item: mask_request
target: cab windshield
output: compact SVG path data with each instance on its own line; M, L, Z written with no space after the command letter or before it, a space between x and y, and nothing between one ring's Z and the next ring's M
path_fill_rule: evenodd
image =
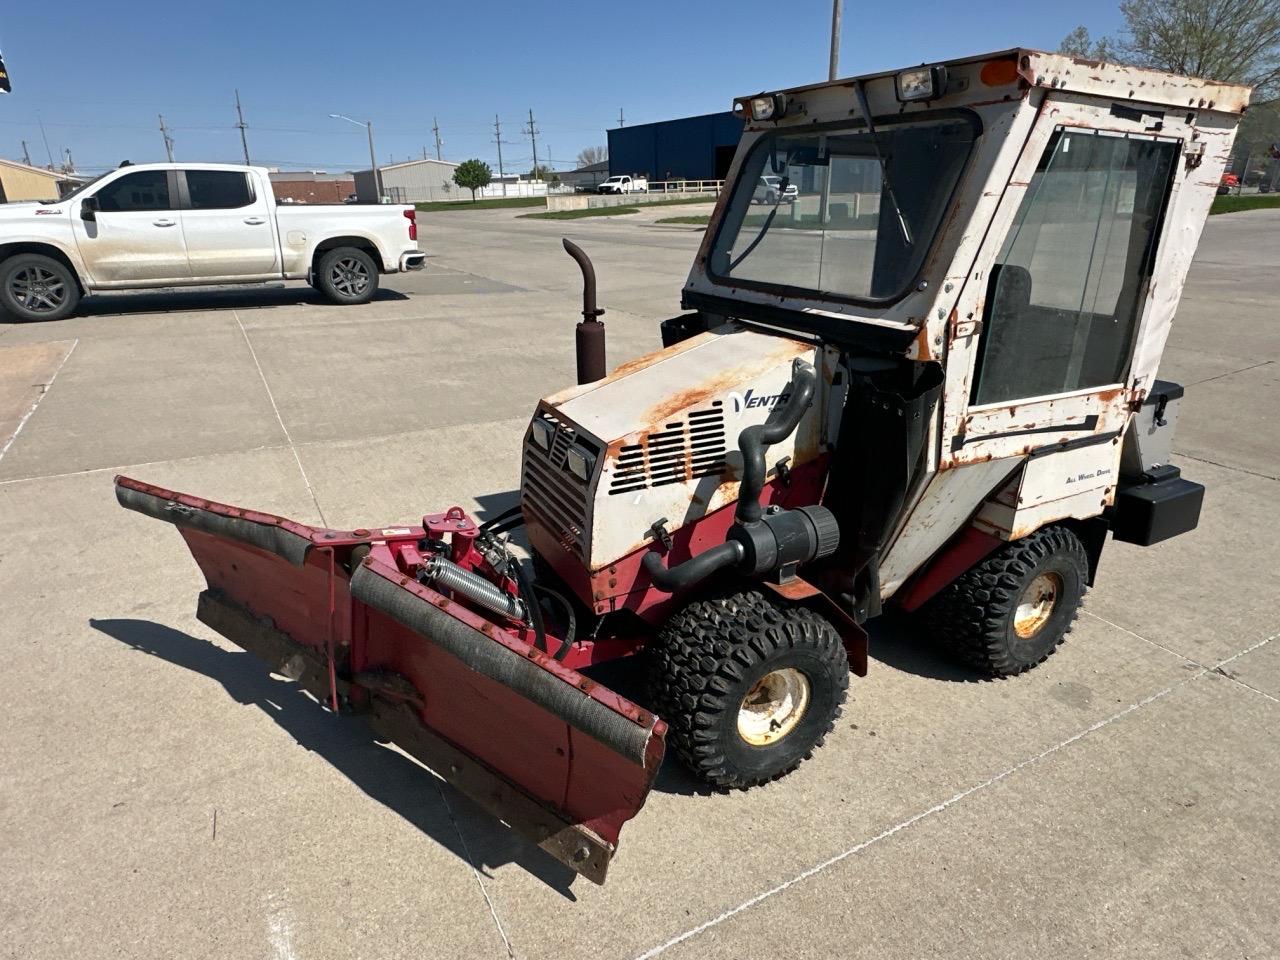
M767 134L756 143L744 162L713 247L709 265L712 281L855 301L888 301L903 296L918 273L952 197L979 131L976 117L952 114L925 119L876 121L874 142L866 127Z

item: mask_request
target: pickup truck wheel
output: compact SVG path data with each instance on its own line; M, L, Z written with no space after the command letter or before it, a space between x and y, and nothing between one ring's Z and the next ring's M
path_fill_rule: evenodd
M316 274L316 282L319 289L333 302L346 305L362 304L370 301L378 288L379 275L377 267L372 258L362 250L346 247L328 251L321 258Z
M751 589L691 602L664 624L650 650L649 699L654 709L670 726L669 742L685 765L699 778L719 788L746 788L766 783L790 772L820 746L839 716L847 695L849 667L843 643L830 623L809 609L784 605Z
M4 261L0 266L0 301L9 312L23 321L48 321L64 319L74 311L80 300L79 285L71 270L58 260L37 254L20 254Z

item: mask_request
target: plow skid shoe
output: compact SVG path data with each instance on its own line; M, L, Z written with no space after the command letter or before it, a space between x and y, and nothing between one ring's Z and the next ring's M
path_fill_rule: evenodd
M234 508L118 476L115 489L121 506L176 525L209 585L199 596L197 618L227 639L262 659L271 670L297 681L322 702L359 709L378 732L563 863L597 883L603 882L623 824L641 809L663 757L666 724L651 713L553 659L524 640L514 627L423 585L397 567L393 545L423 538L423 527L343 531L312 527L271 515Z

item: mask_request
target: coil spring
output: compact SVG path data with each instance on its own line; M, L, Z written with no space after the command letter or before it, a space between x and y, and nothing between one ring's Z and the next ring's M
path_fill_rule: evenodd
M465 569L438 554L428 559L421 569L419 577L422 582L449 590L465 597L485 608L515 621L525 622L527 614L525 603L519 598L511 596L481 576Z

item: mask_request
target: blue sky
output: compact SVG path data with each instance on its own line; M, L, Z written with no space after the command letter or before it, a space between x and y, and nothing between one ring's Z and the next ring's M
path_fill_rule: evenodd
M501 117L507 170L528 168L531 150L521 127L532 107L540 131L539 156L567 168L585 145L602 144L622 108L629 124L727 109L734 95L826 79L830 0L669 4L669 15L643 15L650 5L627 3L355 3L187 2L63 0L52 7L18 3L0 19L0 43L15 90L0 99L0 156L21 158L24 138L35 164L49 162L38 121L42 119L54 160L70 147L78 169L100 171L122 161L164 160L158 113L172 126L177 160L240 160L233 89L241 90L253 162L289 168L345 169L368 165L364 130L327 117L332 112L373 120L379 163L406 159L432 147L431 122L438 116L446 159L494 159L493 115ZM1079 22L1098 34L1114 31L1121 23L1115 0L1080 0L1071 4L1016 5L985 0L864 5L847 0L839 72L849 75L1021 45L1052 48Z

